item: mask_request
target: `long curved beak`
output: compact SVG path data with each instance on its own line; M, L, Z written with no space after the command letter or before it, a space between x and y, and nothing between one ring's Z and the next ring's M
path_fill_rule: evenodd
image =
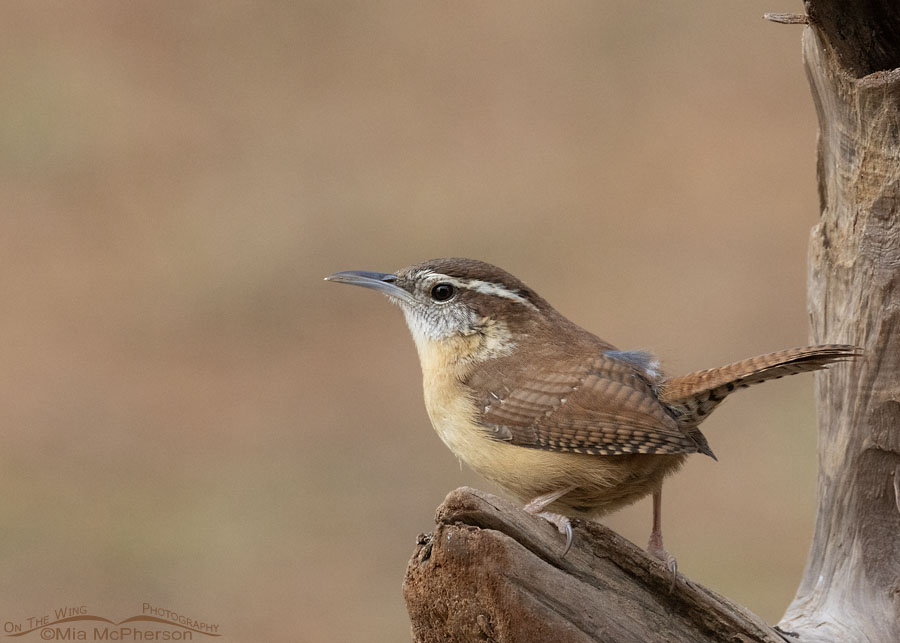
M396 284L397 278L396 274L361 271L344 271L327 276L323 280L359 286L379 291L390 297L411 303L416 302L410 293Z

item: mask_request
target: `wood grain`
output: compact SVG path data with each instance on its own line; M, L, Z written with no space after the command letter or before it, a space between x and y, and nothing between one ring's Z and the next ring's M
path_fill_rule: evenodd
M830 18L821 26L804 29L804 56L819 120L818 171L821 217L810 238L808 305L814 341L847 342L864 348L865 357L849 366L818 376L819 460L816 528L802 583L781 624L783 628L797 632L804 642L856 641L894 643L900 640L900 461L900 185L900 70L884 71L856 78L857 67L841 54L848 44L843 41L853 30L840 31ZM822 17L824 11L854 13L848 5L823 7L809 15ZM900 18L900 7L882 7Z
M421 536L408 566L403 589L412 623L413 639L418 643L494 641L498 643L575 642L655 643L723 641L781 643L787 640L752 613L678 574L674 587L671 572L636 546L600 524L577 521L575 543L566 557L562 558L563 540L556 528L500 498L468 487L451 492L437 511L435 532Z

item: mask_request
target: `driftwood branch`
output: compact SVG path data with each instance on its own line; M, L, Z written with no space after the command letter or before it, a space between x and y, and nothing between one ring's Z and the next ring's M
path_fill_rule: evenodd
M420 643L461 642L535 643L539 642L582 643L593 641L656 643L720 641L782 643L787 640L749 611L678 574L673 586L673 576L664 566L630 542L602 525L577 521L575 543L563 559L564 540L555 527L500 498L473 489L462 488L450 493L438 510L434 534L421 537L407 569L404 594L411 618L414 640Z
M407 571L404 589L415 641L422 643L484 641L525 643L541 641L580 642L704 642L895 643L900 640L900 4L895 0L870 0L864 3L806 0L806 17L774 16L779 22L808 22L803 35L804 57L819 120L818 171L821 219L813 231L810 245L808 302L814 343L850 343L864 348L865 358L817 377L819 471L816 526L804 578L777 631L745 609L679 575L674 586L667 570L637 547L598 524L578 523L574 549L562 559L563 542L555 528L498 498L469 489L453 491L438 511L434 534L421 537Z
M780 626L796 632L805 642L862 641L869 643L900 641L900 68L900 3L892 0L863 3L807 2L812 27L803 30L804 57L819 121L818 174L821 216L810 241L808 305L814 342L840 341L864 347L865 359L818 380L819 462L816 528L802 583Z

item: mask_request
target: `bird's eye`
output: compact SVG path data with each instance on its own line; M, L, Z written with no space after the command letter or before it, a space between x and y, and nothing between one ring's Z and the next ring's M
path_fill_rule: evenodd
M434 301L443 302L452 298L455 294L456 290L453 285L446 283L439 283L434 286L431 291L431 296Z

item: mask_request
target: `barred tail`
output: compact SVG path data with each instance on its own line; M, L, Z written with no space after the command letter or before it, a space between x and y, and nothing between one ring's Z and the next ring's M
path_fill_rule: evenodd
M666 380L661 387L660 398L678 414L678 424L684 427L695 427L731 392L751 385L786 376L823 369L833 363L850 360L863 355L860 348L849 345L823 345L810 347L789 349L744 360L727 366L696 372Z

